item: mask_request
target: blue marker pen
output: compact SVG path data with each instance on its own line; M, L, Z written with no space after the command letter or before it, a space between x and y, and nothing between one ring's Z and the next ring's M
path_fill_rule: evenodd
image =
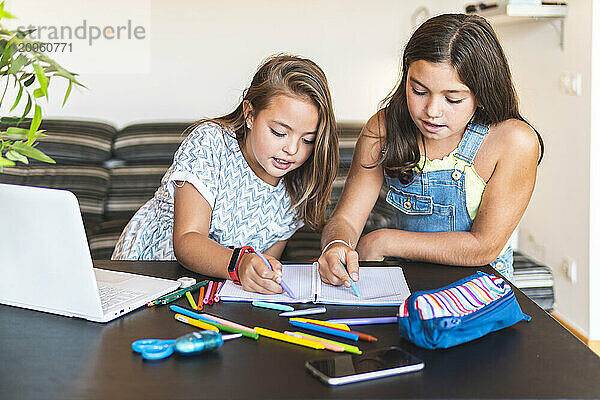
M289 320L289 324L298 327L318 332L340 337L354 341L358 341L359 335L355 333L345 331L331 328L323 326L299 321Z
M351 277L350 278L350 286L354 293L357 297L361 297L360 293L357 287L355 282L353 281ZM341 263L342 265L346 270L347 273L348 271L346 265L343 263Z

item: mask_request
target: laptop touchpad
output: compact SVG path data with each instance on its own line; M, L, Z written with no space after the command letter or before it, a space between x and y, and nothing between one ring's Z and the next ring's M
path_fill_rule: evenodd
M134 276L128 274L115 271L106 270L94 268L95 275L98 282L103 282L110 283L114 284L123 282L133 278Z

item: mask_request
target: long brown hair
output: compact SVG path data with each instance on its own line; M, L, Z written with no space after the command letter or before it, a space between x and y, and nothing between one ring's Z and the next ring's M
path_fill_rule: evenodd
M414 33L404 49L401 79L394 90L382 102L383 116L386 132L383 152L378 164L382 164L386 173L406 184L412 180L415 167L419 165L420 153L418 141L421 136L409 113L406 95L408 69L413 62L423 60L434 63L448 63L455 68L461 81L472 91L478 105L473 118L479 123L492 125L513 118L529 123L520 115L517 96L512 80L509 66L503 50L493 29L484 18L476 15L458 14L445 14L431 18L422 24ZM543 158L544 146L540 134L532 127L537 134L541 149L539 161Z
M319 119L313 153L302 166L284 175L284 183L292 201L292 207L300 218L309 226L316 228L323 226L325 222L325 212L337 171L339 158L338 139L330 92L325 74L319 66L311 60L287 54L282 54L269 57L263 62L257 71L238 106L229 114L216 118L199 120L193 126L209 121L219 124L224 130L233 132L240 146L243 147L248 133L244 113L244 102L248 101L256 115L269 106L271 100L278 95L288 95L311 101L317 107Z

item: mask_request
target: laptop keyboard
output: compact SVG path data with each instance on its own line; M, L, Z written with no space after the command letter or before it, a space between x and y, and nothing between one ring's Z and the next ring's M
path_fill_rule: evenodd
M98 284L100 297L101 301L102 309L106 310L112 307L117 306L137 297L144 294L143 292L134 291L115 287L108 284L99 282Z

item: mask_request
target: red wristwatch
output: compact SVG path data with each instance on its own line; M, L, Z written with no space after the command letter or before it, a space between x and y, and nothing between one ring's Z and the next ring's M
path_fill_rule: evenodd
M235 248L231 257L228 267L228 272L232 280L236 284L241 284L238 273L238 269L240 261L245 252L251 253L255 253L254 249L250 246L242 246L244 247Z

